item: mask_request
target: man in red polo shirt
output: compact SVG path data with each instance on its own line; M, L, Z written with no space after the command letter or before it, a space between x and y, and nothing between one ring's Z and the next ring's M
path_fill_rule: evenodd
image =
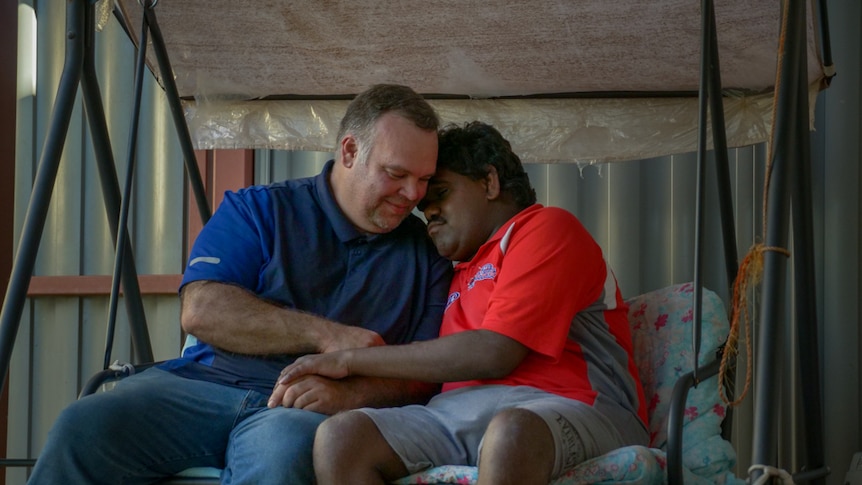
M439 339L414 344L365 348L304 357L284 369L269 404L290 405L293 398L286 385L311 373L339 379L352 374L443 382L443 392L424 406L349 411L328 419L316 433L314 468L319 483L383 483L437 465L479 465L479 484L545 484L583 461L623 446L648 443L644 397L633 359L627 308L600 248L579 221L566 210L539 205L519 159L499 132L490 126L476 121L463 127L449 127L440 132L437 170L419 207L428 219L428 231L441 255L456 263Z

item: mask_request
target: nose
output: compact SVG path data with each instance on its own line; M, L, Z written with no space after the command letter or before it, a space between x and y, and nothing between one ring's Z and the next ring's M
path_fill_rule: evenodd
M421 200L417 206L419 210L423 212L426 220L431 220L434 216L439 214L439 208L436 203L425 198Z
M412 202L416 202L422 199L425 195L427 188L427 182L419 179L412 179L405 181L401 188L400 193L403 197Z

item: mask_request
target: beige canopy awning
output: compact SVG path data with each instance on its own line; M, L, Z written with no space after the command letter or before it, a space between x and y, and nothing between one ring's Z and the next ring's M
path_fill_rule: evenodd
M446 123L479 119L494 124L507 136L525 161L590 163L634 159L691 151L696 148L698 89L700 80L701 16L699 0L627 0L600 2L487 0L482 2L440 0L379 2L375 0L303 2L287 1L184 0L159 2L154 8L170 57L180 96L185 100L191 136L197 148L264 148L332 151L337 125L350 96L377 82L407 84L430 98ZM715 7L728 145L742 146L767 140L770 132L781 14L781 3L740 0L716 0ZM808 15L808 78L813 120L814 98L824 84L814 15ZM133 39L137 39L142 13L138 0L117 0ZM162 76L150 51L149 64L160 80Z

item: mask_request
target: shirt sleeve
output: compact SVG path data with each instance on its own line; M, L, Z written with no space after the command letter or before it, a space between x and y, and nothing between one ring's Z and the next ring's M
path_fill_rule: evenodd
M531 349L556 361L562 354L574 316L588 307L601 296L607 271L601 249L577 218L562 209L548 208L533 217L517 222L508 246L500 267L498 277L482 326L517 340Z
M268 229L261 221L261 193L255 193L256 198L250 198L251 193L247 191L238 193L226 192L222 202L209 221L204 225L191 250L181 286L193 281L208 280L238 285L251 291L257 291L260 269L265 263L270 252L265 243Z
M425 311L421 318L413 340L417 341L434 339L439 337L440 328L447 300L453 273L452 263L448 260L439 256L434 248L433 253L434 261L431 266L430 277L430 284L426 294Z

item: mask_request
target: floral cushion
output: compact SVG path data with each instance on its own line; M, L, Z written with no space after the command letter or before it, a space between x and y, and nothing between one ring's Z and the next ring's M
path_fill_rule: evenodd
M558 485L605 483L667 483L666 456L668 414L673 388L679 377L693 369L692 331L693 327L693 285L687 282L628 299L635 357L648 404L650 441L649 447L628 446L583 463L551 483ZM683 469L685 484L744 484L731 473L737 457L731 444L720 436L720 425L725 415L725 408L719 398L716 376L702 382L688 393L683 428ZM716 358L715 351L726 338L728 327L726 312L722 301L713 291L703 290L700 366ZM477 479L477 468L466 466L440 466L404 478L394 483L403 485L441 483L474 484Z

